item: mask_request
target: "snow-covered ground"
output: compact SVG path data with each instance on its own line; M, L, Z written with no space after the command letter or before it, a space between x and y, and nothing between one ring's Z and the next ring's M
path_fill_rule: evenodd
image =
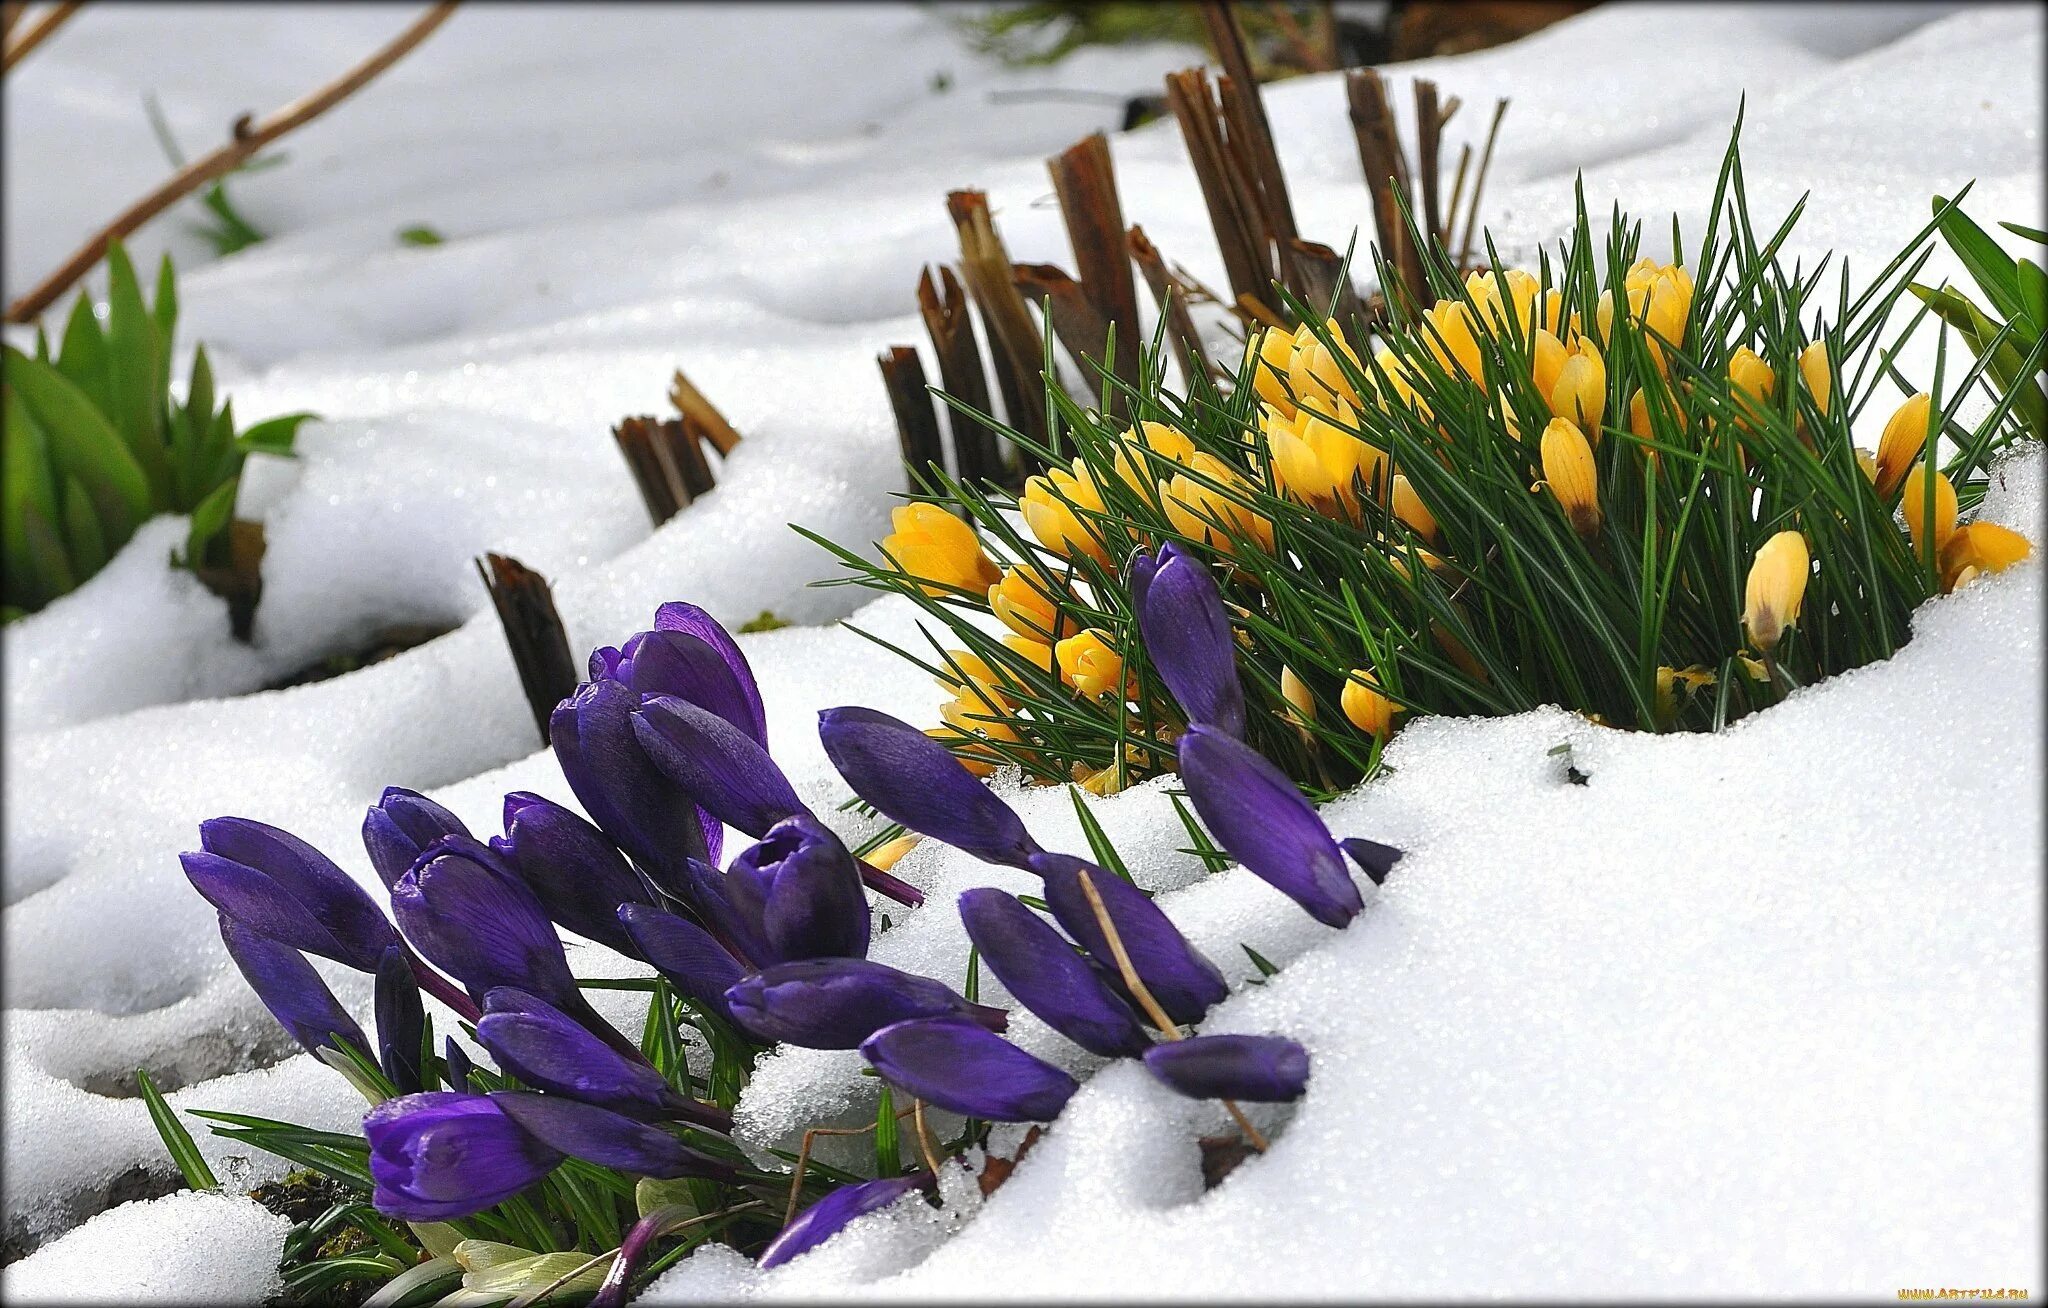
M135 244L179 252L184 331L206 341L245 416L313 407L297 462L253 468L243 498L270 536L255 647L232 645L218 601L160 564L176 525L157 524L87 588L6 630L6 1235L28 1243L73 1227L169 1163L122 1079L140 1064L180 1090L172 1101L348 1126L361 1104L327 1069L287 1048L231 968L175 861L203 816L234 812L290 826L375 886L354 831L384 784L426 788L482 829L509 788L568 796L532 725L469 559L499 548L549 575L575 645L615 642L678 597L736 624L766 609L808 625L743 639L765 686L777 755L810 794L836 794L810 723L817 707L855 701L926 720L940 693L870 643L830 626L859 596L805 587L834 569L784 524L870 541L901 483L876 351L922 339L910 293L919 266L955 254L942 193L985 186L1014 258L1070 262L1041 161L1197 56L1174 47L1083 53L1050 70L992 69L926 8L472 7L363 95L284 144L290 162L232 185L270 241L215 264L164 221ZM1148 789L1096 809L1168 909L1227 967L1247 942L1287 970L1219 1011L1211 1027L1285 1031L1310 1044L1317 1080L1273 1150L1203 1197L1191 1139L1216 1125L1123 1066L1094 1079L1023 1168L977 1215L900 1209L759 1283L739 1259L700 1254L661 1287L681 1300L748 1291L905 1295L1813 1293L2039 1283L2040 565L2034 561L1925 610L1908 651L1711 740L1623 737L1552 711L1493 722L1418 722L1396 741L1393 775L1331 808L1334 825L1414 850L1354 930L1329 934L1238 873L1198 880ZM1410 67L1466 100L1453 140L1511 95L1485 215L1510 262L1563 230L1578 169L1590 199L1697 232L1740 96L1752 206L1771 215L1813 190L1795 252L1837 251L1871 273L1926 220L1928 197L1974 178L1973 215L2040 222L2043 19L2037 8L1611 5L1504 48ZM404 23L399 9L90 8L7 82L7 279L18 288L161 170L137 97L153 88L191 151L240 110L281 104ZM606 430L623 413L656 411L679 363L747 435L712 496L652 532ZM1303 232L1341 248L1368 215L1339 82L1319 76L1267 91ZM1177 132L1170 123L1113 138L1126 215L1206 281L1223 281ZM171 1203L120 1210L8 1270L10 1296L89 1252L109 1293L144 1299L162 1282L162 1227L208 1211ZM857 1102L845 1060L794 1052L771 1059L743 1107L749 1140L764 1144ZM920 850L900 870L943 893L877 947L943 973L964 955L950 892L1001 875ZM348 677L280 692L243 693L400 622L462 624L450 635ZM2041 539L2039 456L2014 465L1991 510ZM1040 838L1077 847L1063 796L1021 801ZM246 1182L275 1170L204 1141L224 1174ZM860 624L914 639L907 608L881 603ZM989 92L1057 87L1110 97L991 102ZM1568 739L1591 786L1565 787L1549 747ZM416 250L393 234L418 222L450 238ZM1019 1022L1026 1044L1066 1059L1051 1033ZM280 1238L257 1220L230 1223L236 1242Z

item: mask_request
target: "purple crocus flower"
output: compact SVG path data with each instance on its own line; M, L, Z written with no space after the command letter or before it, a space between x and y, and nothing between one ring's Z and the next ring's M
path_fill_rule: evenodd
M1228 984L1216 967L1199 952L1145 894L1130 883L1083 860L1062 854L1048 853L1032 858L1029 869L1043 877L1046 902L1060 925L1113 977L1118 975L1113 952L1079 880L1084 871L1093 884L1137 974L1170 1018L1180 1023L1198 1022L1210 1007L1228 995Z
M469 1056L452 1034L444 1039L444 1079L453 1091L465 1091L469 1089L473 1065Z
M1146 653L1191 723L1207 723L1233 736L1242 736L1245 725L1244 699L1235 661L1236 650L1221 595L1206 565L1174 543L1163 544L1156 559L1141 551L1130 562L1127 583Z
M960 1018L942 1017L899 1021L878 1030L860 1045L861 1052L890 1085L940 1108L969 1117L1008 1122L1047 1121L1057 1117L1079 1084L1069 1075L974 1023Z
M564 1156L516 1124L488 1096L442 1091L398 1096L372 1108L362 1122L370 1148L369 1163L374 1184L373 1203L379 1212L413 1222L445 1221L475 1214L521 1192L559 1166Z
M1318 814L1286 775L1243 742L1213 728L1195 725L1179 739L1179 771L1196 812L1217 842L1246 868L1295 901L1320 922L1333 927L1345 927L1362 907L1362 896L1345 867L1343 855Z
M942 983L862 958L804 960L774 965L731 986L725 996L736 1024L758 1039L820 1049L852 1049L884 1025L913 1018L952 1016L969 1018L994 1031L1006 1028L1005 1011L972 1003Z
M993 863L1021 867L1039 848L1016 813L992 792L938 741L895 717L864 707L839 707L820 712L820 736L829 759L858 795L893 821Z
M387 948L398 942L397 933L360 886L317 849L280 828L242 818L219 817L200 824L202 850L179 855L187 877L208 902L255 933L308 953L328 958L364 972L375 973Z
M644 696L633 715L633 730L646 757L715 819L758 839L783 818L808 812L766 750L739 728L714 712L673 695Z
M817 1247L859 1218L886 1208L913 1191L931 1188L935 1179L930 1172L842 1185L797 1215L760 1255L758 1266L763 1270L773 1269Z
M221 936L230 956L254 992L280 1024L309 1053L325 1046L338 1049L343 1040L366 1052L369 1046L360 1028L300 951L261 935L224 912L218 914Z
M1256 1102L1291 1102L1304 1092L1310 1072L1308 1054L1298 1042L1274 1036L1224 1034L1203 1036L1156 1045L1144 1054L1144 1063L1156 1078L1183 1096L1200 1099L1226 1099Z
M489 1099L520 1127L551 1149L626 1173L660 1179L691 1177L730 1180L737 1174L731 1165L691 1148L669 1133L605 1109L560 1096L501 1090L490 1092Z
M387 889L416 861L420 852L444 835L471 835L462 820L444 807L414 791L399 787L386 787L378 803L367 811L362 828L362 840L373 866Z
M620 1051L637 1058L637 1049L590 1008L569 969L562 943L540 901L496 851L471 838L447 837L430 847L390 891L394 911L407 937L428 958L478 994L503 985L533 993L573 1017Z
M645 1061L623 1057L570 1016L528 992L500 986L487 992L476 1036L502 1069L530 1086L646 1120L683 1119L719 1130L730 1129L730 1116L722 1110L690 1100L673 1089L664 1077Z
M1403 857L1403 850L1361 837L1347 837L1337 842L1376 886L1382 884L1393 866Z
M751 934L765 950L753 961L762 965L821 957L863 957L870 939L870 913L856 860L836 835L807 813L778 822L761 841L739 854L724 877L727 903L750 920Z
M961 918L982 960L1020 1003L1064 1035L1090 1051L1110 1058L1141 1055L1151 1043L1129 1005L1106 985L1099 973L1056 929L1008 893L992 888L978 888L963 893L958 899Z
M640 956L656 968L683 996L701 1002L723 1017L731 1018L725 991L740 981L746 970L725 946L695 923L661 909L641 904L621 904L618 915Z
M648 759L633 729L634 713L642 697L622 682L606 679L583 684L557 707L550 720L550 743L565 777L583 808L663 890L672 890L682 883L687 858L715 859L722 830L714 820L702 821L694 800Z
M425 1053L426 1021L420 988L404 950L395 945L388 949L376 973L374 1004L379 1060L384 1072L401 1094L421 1091L424 1087L422 1061Z
M583 937L630 956L635 952L616 915L621 903L653 903L653 894L604 832L563 806L529 792L512 792L504 797L505 835L490 842L538 899L552 920Z

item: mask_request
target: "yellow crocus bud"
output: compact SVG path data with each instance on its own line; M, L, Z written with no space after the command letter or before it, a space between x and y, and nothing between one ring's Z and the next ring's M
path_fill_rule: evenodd
M1295 727L1304 731L1316 718L1316 707L1313 694L1308 686L1287 666L1283 665L1280 677L1280 688L1282 697L1287 707L1283 711L1283 716Z
M1282 488L1326 512L1355 504L1354 479L1363 475L1368 485L1374 484L1383 452L1352 433L1359 428L1358 413L1347 401L1324 399L1304 403L1290 422L1271 409L1266 412L1264 427L1276 479Z
M1158 484L1162 506L1175 531L1228 554L1236 547L1233 535L1247 537L1268 552L1272 547L1272 522L1229 496L1182 473ZM1216 457L1199 451L1189 463L1190 471L1248 497L1250 486L1236 471Z
M1482 380L1484 375L1480 346L1476 339L1473 315L1468 305L1463 300L1445 300L1423 312L1428 324L1420 330L1427 349L1441 367L1448 371L1455 371L1475 381Z
M1049 642L1061 637L1062 620L1056 599L1062 592L1040 569L1025 566L1005 569L998 583L990 587L987 593L990 610L1012 631L1034 641Z
M1888 497L1900 484L1926 444L1931 410L1931 397L1922 391L1908 398L1885 424L1877 453L1877 492L1881 498Z
M1800 532L1788 530L1776 533L1759 549L1747 577L1743 621L1753 647L1766 653L1776 646L1785 628L1796 624L1810 572L1810 556L1807 544Z
M1858 465L1868 480L1874 486L1878 477L1878 467L1876 457L1871 451L1858 447L1853 451Z
M1122 436L1112 465L1117 476L1135 492L1142 494L1144 488L1155 479L1158 462L1139 452L1139 447L1174 463L1185 465L1195 453L1195 447L1187 435L1166 424L1148 421L1126 431Z
M1003 713L1016 706L1017 700L1004 686L1001 678L980 655L964 650L947 651L948 662L935 677L939 685L953 694L956 699L979 705L981 710L993 714Z
M1923 462L1914 466L1905 479L1901 502L1901 510L1918 553L1931 557L1948 543L1955 530L1959 507L1957 495L1948 478L1937 470L1934 474L1932 524L1925 519L1927 504L1927 464Z
M1348 677L1340 697L1341 710L1352 725L1374 736L1384 738L1391 732L1394 715L1402 709L1381 692L1377 680L1368 669L1353 669Z
M922 837L913 833L909 833L888 842L866 855L864 860L867 865L881 871L888 871L922 841Z
M1288 380L1297 405L1312 406L1333 400L1356 407L1360 399L1332 350L1304 323L1295 331L1293 351L1288 364ZM1362 368L1359 359L1343 336L1336 319L1327 319L1325 328L1341 354L1353 369Z
M1542 392L1555 417L1571 420L1587 434L1594 445L1598 445L1606 395L1606 373L1602 356L1590 340L1579 338L1574 340L1570 353L1564 359L1550 387Z
M1540 451L1544 477L1573 528L1581 537L1591 539L1598 531L1603 518L1599 507L1596 473L1591 446L1577 426L1568 419L1556 418L1549 423L1541 436Z
M1480 320L1494 333L1507 334L1507 307L1503 303L1502 286L1490 270L1468 274L1465 284L1468 295L1479 311ZM1537 279L1526 271L1515 269L1505 271L1506 297L1511 304L1517 325L1516 331L1525 338L1529 336L1534 325L1535 309L1541 288Z
M1090 469L1083 465L1072 472L1054 467L1047 474L1029 478L1020 505L1027 526L1044 547L1061 557L1071 559L1078 553L1088 556L1104 567L1109 567L1109 555L1091 525L1083 521L1077 510L1099 514L1104 512L1103 499Z
M991 711L978 701L957 698L941 705L940 716L945 723L964 735L979 735L991 741L1003 743L1016 743L1021 738L1005 714Z
M1548 329L1540 329L1533 334L1530 341L1532 379L1538 393L1547 399L1555 388L1569 354L1562 340Z
M1829 410L1832 391L1832 375L1830 362L1824 342L1816 341L1806 346L1799 356L1798 366L1802 377L1820 412L1825 415Z
M1490 685L1490 677L1485 668L1467 646L1454 635L1448 626L1440 620L1432 620L1430 629L1433 638L1458 667L1476 682Z
M1390 498L1392 510L1397 518L1424 539L1435 543L1439 533L1439 524L1405 475L1397 474L1392 479Z
M1253 382L1256 392L1264 402L1290 412L1295 402L1288 383L1288 368L1294 349L1294 335L1285 329L1269 327L1257 331L1247 339L1246 360L1253 363Z
M2031 552L2031 543L2022 534L1998 525L1981 521L1972 523L1954 532L1941 554L1941 567L1949 590L1959 589L1981 572L1998 572L2028 557Z
M1104 632L1091 628L1059 642L1056 648L1057 662L1061 679L1086 698L1099 698L1113 692L1120 694L1124 687L1123 660Z
M927 594L937 597L962 588L982 595L1001 575L982 549L976 534L965 522L935 504L919 503L892 509L893 530L880 545L883 553L903 572L918 579Z
M1682 687L1687 698L1715 684L1717 679L1715 672L1702 665L1694 665L1681 671L1668 666L1660 666L1656 671L1655 700L1658 721L1667 723L1675 717L1680 707L1678 691Z
M1737 350L1728 365L1728 377L1731 384L1746 401L1759 415L1766 410L1775 393L1776 374L1762 358L1745 346Z

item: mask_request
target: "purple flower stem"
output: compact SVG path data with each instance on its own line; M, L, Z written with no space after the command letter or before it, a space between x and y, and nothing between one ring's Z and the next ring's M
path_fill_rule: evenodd
M862 880L867 886L885 897L910 907L922 906L926 897L921 890L883 870L874 867L862 860L860 866Z
M403 947L414 976L423 990L437 998L465 1020L473 1024L481 1019L481 1010L469 996L452 982L423 961L408 944Z

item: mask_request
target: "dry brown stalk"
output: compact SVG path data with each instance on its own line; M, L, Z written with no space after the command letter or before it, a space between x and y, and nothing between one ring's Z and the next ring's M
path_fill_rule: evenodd
M1167 323L1167 333L1187 383L1191 386L1197 376L1209 373L1211 366L1188 308L1188 295L1185 286L1167 269L1163 257L1139 226L1133 225L1127 235L1128 247Z
M1098 131L1047 161L1076 261L1080 285L1093 309L1114 331L1114 376L1134 388L1138 381L1141 346L1137 315L1137 298L1110 149L1105 136ZM1104 338L1097 336L1086 356L1100 360ZM1125 411L1121 393L1112 400L1115 413Z
M722 456L730 454L740 441L740 435L722 414L678 368L672 376L669 398L682 417L698 427L705 439L709 440Z
M1234 303L1247 295L1263 304L1270 296L1270 263L1257 213L1245 203L1244 188L1236 178L1219 123L1219 114L1206 71L1198 68L1168 74L1165 80L1169 105L1182 131L1218 243Z
M418 45L451 16L458 0L441 0L384 46L330 83L258 121L245 114L232 125L231 140L217 149L190 162L103 227L40 284L9 306L5 320L15 323L30 322L100 261L112 241L125 238L185 195L229 172L279 138L324 113L375 78ZM8 63L15 58L10 48Z
M921 361L913 346L889 346L877 359L889 395L898 433L903 461L916 479L923 479L929 466L945 471L944 451L939 427Z
M527 700L544 744L549 738L549 720L555 707L575 690L581 677L546 579L512 557L489 552L476 563L501 622Z
M1099 384L1099 376L1089 365L1102 362L1103 344L1110 336L1111 326L1088 297L1083 285L1057 266L1049 264L1013 264L1013 285L1029 302L1047 307L1055 336L1080 367L1087 382ZM1121 344L1119 348L1119 373L1121 369ZM1133 365L1133 384L1136 371Z
M1435 83L1427 79L1416 79L1413 84L1416 109L1418 152L1418 176L1423 203L1424 229L1439 244L1445 240L1439 193L1439 156L1444 115L1439 104L1438 89Z
M920 310L934 348L944 392L981 413L992 413L988 384L965 293L951 269L941 265L936 283L929 267L921 272L917 292ZM948 425L953 439L956 476L963 481L1006 482L1006 473L997 434L993 427L947 404Z
M1375 70L1361 67L1346 74L1346 88L1349 111L1364 174L1372 201L1378 247L1412 305L1429 302L1419 254L1410 239L1397 196L1407 192L1405 162L1383 80ZM1382 288L1391 300L1393 288Z
M997 379L1011 425L1030 439L1044 443L1048 432L1043 375L1044 363L1043 342L1036 322L1013 282L1012 263L992 221L984 191L960 190L948 194L947 205L961 244L963 277L988 331ZM1020 448L1020 461L1028 473L1038 471L1038 460Z
M14 28L23 16L25 5L9 5L6 26L10 37L0 55L0 72L9 72L32 51L48 39L82 7L83 0L62 0L41 13L35 22L21 30L18 37L13 36Z
M26 0L5 0L0 5L0 42L10 36L25 13L27 8Z

